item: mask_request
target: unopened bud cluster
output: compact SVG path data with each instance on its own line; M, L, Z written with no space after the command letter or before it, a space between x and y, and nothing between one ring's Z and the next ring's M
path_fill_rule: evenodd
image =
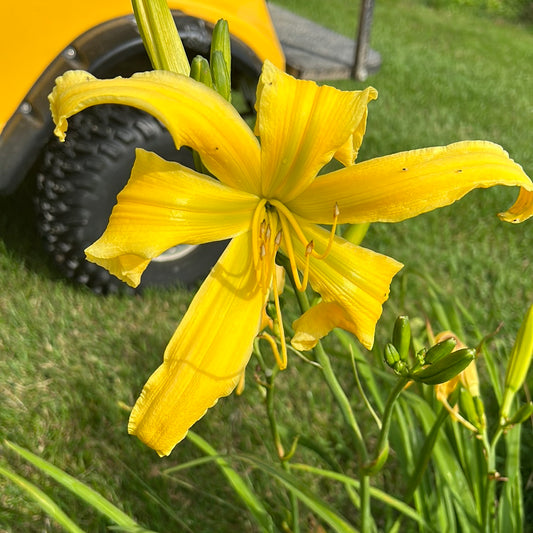
M229 30L227 21L221 19L216 24L213 31L209 61L201 56L196 56L191 63L191 77L196 80L212 88L228 101L231 102L231 55Z
M411 331L409 320L407 316L399 316L395 323L391 342L385 346L385 361L397 374L403 377L430 385L436 385L448 381L456 376L461 372L475 359L476 353L475 349L465 348L454 351L457 343L455 339L451 337L439 342L427 350L423 349L415 354L414 358L410 357Z

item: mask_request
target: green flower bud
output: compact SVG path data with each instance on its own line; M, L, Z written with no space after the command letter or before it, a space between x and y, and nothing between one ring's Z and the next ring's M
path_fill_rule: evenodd
M222 19L217 22L214 28L212 36L210 58L210 62L214 87L216 91L224 97L227 101L231 101L231 49L229 29L227 21Z
M211 70L214 89L224 98L228 101L231 101L231 82L230 75L223 57L223 53L216 51L211 54Z
M411 340L411 330L408 316L399 316L396 320L394 326L392 338L392 343L396 348L399 354L400 359L405 362L408 360L409 351Z
M198 55L192 60L191 65L191 70L190 77L197 81L198 81L211 88L213 88L213 81L211 76L211 72L208 61L203 57Z
M466 368L475 357L476 353L475 349L464 348L451 353L443 357L436 362L412 373L410 376L413 380L431 385L436 385L448 381L457 375Z
M189 62L173 18L166 0L132 0L132 4L139 31L144 45L154 69L170 71L188 76L190 71Z
M425 358L427 351L425 348L423 348L416 352L415 356L416 362L415 366L412 368L412 372L420 369L424 366L425 362Z
M391 367L395 367L394 366L398 361L400 361L400 356L397 350L393 344L389 343L385 346L384 354L385 352L385 360L387 364Z
M231 73L231 47L229 29L228 24L226 20L220 19L216 24L213 30L211 45L211 52L210 61L212 65L214 52L221 52L228 72Z
M401 360L398 352L394 345L389 342L385 347L384 353L385 355L385 362L394 370L396 374L403 376L408 376L408 368L405 362Z
M405 377L409 376L409 369L407 364L403 361L398 361L394 367L394 371L399 375Z
M506 372L503 398L501 407L500 418L502 425L508 419L511 404L516 393L521 387L527 375L533 354L533 304L529 309L523 321L514 344L509 360Z
M433 364L437 362L444 357L448 355L453 351L457 344L456 338L450 337L431 347L427 352L425 356L425 364Z

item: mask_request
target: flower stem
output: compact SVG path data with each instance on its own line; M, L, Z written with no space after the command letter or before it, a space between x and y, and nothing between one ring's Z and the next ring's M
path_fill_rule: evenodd
M380 470L387 458L389 446L388 443L388 439L394 406L400 394L404 389L409 380L403 377L399 378L394 388L389 395L385 407L381 423L382 423L374 458L367 466L369 473L374 473Z
M285 453L280 434L275 414L274 398L275 394L275 378L278 371L276 366L273 370L266 366L259 347L256 342L254 352L258 360L266 379L266 383L263 384L266 393L265 400L265 406L269 423L272 438L278 459L283 470L290 472L290 466ZM291 531L294 533L300 533L299 520L299 505L297 497L293 491L289 491L289 497L291 508Z
M315 352L317 361L320 365L326 382L333 396L337 403L346 422L351 430L352 437L359 454L360 464L359 470L360 474L360 527L361 531L371 531L371 525L372 521L370 509L370 477L366 471L365 466L368 459L368 454L364 440L360 429L355 417L349 401L332 368L329 357L326 353L320 341L315 348Z
M497 478L496 465L496 450L497 444L503 432L502 428L499 426L490 443L485 432L482 433L482 441L486 456L487 466L487 477L485 481L485 489L484 498L482 504L482 522L483 520L482 531L485 533L492 533L494 529L495 491Z
M325 380L350 430L353 441L359 455L360 465L359 469L360 475L360 527L361 531L372 531L373 527L373 522L370 509L370 477L365 470L365 465L368 459L368 452L360 429L355 417L349 401L333 370L330 360L321 343L319 341L314 350L317 362L319 363ZM289 267L286 267L287 274L292 283L302 314L310 307L308 298L306 293L298 290L294 281Z

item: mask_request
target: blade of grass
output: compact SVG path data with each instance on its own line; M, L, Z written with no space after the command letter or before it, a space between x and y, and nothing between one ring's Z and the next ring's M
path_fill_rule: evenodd
M353 358L357 366L357 370L359 377L363 383L365 388L369 391L374 402L380 412L383 411L385 400L382 396L382 391L376 380L376 369L370 366L368 361L364 356L351 335L340 329L335 329L334 334L339 340L349 354L353 354Z
M224 456L220 455L210 455L185 462L175 466L165 469L162 473L165 475L174 474L178 472L192 468L204 464L211 463L219 459L221 460L225 460Z
M12 481L25 491L43 510L48 515L70 533L84 533L54 501L40 489L32 483L19 475L5 468L0 467L0 474Z
M432 530L431 525L426 522L423 518L418 515L414 509L402 501L375 487L371 487L370 490L371 495L374 499L378 500L395 509L407 517L410 518L428 530ZM336 472L310 466L310 465L294 463L296 464L291 464L291 468L309 472L322 477L335 480L355 488L359 488L359 481L343 474Z
M128 531L143 532L148 533L148 530L144 529L128 515L121 510L106 499L100 494L77 479L58 468L42 458L15 444L6 440L5 445L20 456L47 475L51 477L59 483L117 525Z
M243 478L230 466L226 460L221 458L218 452L208 443L198 435L191 431L188 431L187 438L204 453L212 457L221 470L224 475L228 480L230 484L244 503L264 531L274 531L272 519L261 502Z
M460 525L463 526L465 531L470 530L473 524L478 524L478 510L465 475L458 461L450 441L441 433L437 438L433 447L433 455L432 459L441 479L445 482L454 498L457 515L460 520ZM415 413L422 424L425 433L428 436L435 421L435 414L430 405L424 402L420 402Z
M512 531L516 533L523 531L524 517L524 510L522 488L522 481L520 473L520 456L521 426L517 425L505 434L506 454L505 473L504 471L503 476L508 478L503 488L497 510L497 522L499 526L499 531Z
M333 530L339 533L355 533L358 531L353 527L331 507L325 502L314 495L305 484L293 475L288 472L275 467L251 456L238 455L237 458L252 464L279 481L293 492L297 497L303 503L318 516L331 526Z

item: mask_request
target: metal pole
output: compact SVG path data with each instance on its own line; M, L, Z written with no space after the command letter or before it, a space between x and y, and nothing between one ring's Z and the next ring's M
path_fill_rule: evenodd
M366 65L367 61L373 13L375 0L361 0L361 5L359 23L358 29L356 37L355 56L351 74L354 79L360 81L366 80L368 73Z

